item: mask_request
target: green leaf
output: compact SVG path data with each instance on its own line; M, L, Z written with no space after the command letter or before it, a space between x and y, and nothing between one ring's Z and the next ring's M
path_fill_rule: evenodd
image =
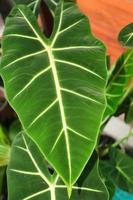
M110 159L106 161L102 161L100 162L100 166L104 175L105 178L105 175L107 179L114 183L115 186L120 188L124 190L129 192L133 192L133 159L121 151L117 149L112 149L110 152Z
M118 39L119 41L122 45L123 46L126 48L133 48L133 23L131 23L129 24L121 30L120 35L119 33Z
M108 190L109 194L109 200L112 200L116 191L116 187L114 183L110 178L110 175L108 178L108 174L111 172L108 172L108 169L107 164L108 166L107 162L109 161L104 162L106 161L102 161L100 160L99 164L99 168L101 175L102 178ZM109 169L110 171L110 168Z
M123 53L116 63L116 64L110 76L106 90L107 100L107 107L104 114L104 120L108 119L113 113L115 113L119 105L123 102L126 97L126 95L129 83L131 81L133 74L133 50L127 50L127 51Z
M11 159L7 170L8 180L8 188L9 200L15 199L19 200L23 199L27 200L31 199L44 200L44 199L49 200L68 200L66 185L60 180L59 176L54 173L53 175L49 173L48 166L43 156L39 151L36 145L24 134L18 134L13 144L11 154ZM108 200L108 194L105 187L100 178L98 170L98 161L90 172L86 168L86 176L83 178L82 185L76 183L73 187L73 191L70 200L86 200L91 199ZM82 174L81 177L82 180Z
M30 10L24 6L20 6L14 9L7 20L4 34L3 45L3 55L1 67L1 73L4 83L8 99L11 105L18 115L26 132L36 143L49 162L56 170L60 175L66 184L70 187L78 178L95 148L97 140L102 117L106 105L105 100L105 89L107 73L105 62L105 49L102 43L93 37L89 27L88 18L82 14L74 3L62 3L57 6L54 29L50 39L46 38L40 30L35 17Z

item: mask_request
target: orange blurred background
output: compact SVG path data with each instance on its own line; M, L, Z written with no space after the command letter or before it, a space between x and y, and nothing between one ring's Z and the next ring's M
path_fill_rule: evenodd
M97 37L103 41L107 47L107 51L111 58L111 62L112 62L117 59L123 50L119 43L117 42L117 38L118 34L122 28L123 27L129 23L133 22L133 0L77 0L77 2L81 10L82 11L89 17L93 33Z

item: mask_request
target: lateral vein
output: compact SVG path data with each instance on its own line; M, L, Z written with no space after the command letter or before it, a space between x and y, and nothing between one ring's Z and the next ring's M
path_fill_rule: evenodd
M92 74L97 77L103 80L104 80L101 76L94 72L85 67L78 64L67 61L58 59L55 59L56 62L62 63L73 66L80 69L90 73L91 74Z
M15 63L30 57L32 57L39 54L46 52L46 50L43 50L39 51L35 53L29 54L19 58L6 65L3 69L5 69L13 64L15 64Z
M75 95L88 100L98 104L102 104L103 103L99 102L96 100L89 97L76 92L75 91L64 88L61 88L62 91Z
M15 100L16 98L17 97L27 89L37 78L49 70L51 67L50 66L48 67L45 69L44 69L34 76L22 89L14 96L12 100Z
M54 106L58 100L57 98L56 100L55 100L46 108L32 121L28 128L29 128L40 118Z

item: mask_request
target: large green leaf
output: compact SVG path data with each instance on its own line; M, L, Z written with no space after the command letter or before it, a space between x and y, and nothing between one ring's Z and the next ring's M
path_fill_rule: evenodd
M114 183L115 186L120 188L129 192L133 192L133 159L121 151L117 149L112 149L110 152L110 159L106 161L102 161L100 162L100 166L102 170L104 177Z
M129 24L121 30L121 31L118 38L119 41L122 45L123 46L127 48L133 48L133 23L131 23Z
M66 187L60 179L56 174L50 174L45 159L39 151L36 145L24 134L18 134L13 144L11 154L11 159L8 168L7 172L8 178L8 189L9 195L8 199L11 200L17 199L18 200L26 200L30 199L35 200L33 199L42 200L68 200L67 191ZM105 187L100 178L98 170L98 161L90 172L86 167L86 172L84 171L86 175L85 177L81 175L82 185L76 183L73 187L73 191L70 200L88 200L88 199L92 200L96 199L103 200L108 200L108 194Z
M54 29L50 39L46 38L40 30L36 20L30 9L24 6L20 6L14 9L7 20L4 34L3 45L3 55L1 67L1 73L4 83L8 99L11 105L18 115L24 128L28 134L36 143L46 158L61 176L65 183L69 186L74 183L81 173L84 167L91 155L96 145L98 135L101 121L105 107L105 88L106 80L105 49L102 43L93 37L90 30L87 17L82 14L74 3L62 3L58 5L56 12Z
M125 95L127 91L128 85L132 78L133 74L133 50L127 50L127 51L123 53L116 63L116 64L110 76L106 90L107 100L107 107L104 114L104 120L105 120L110 116L115 113L118 107L123 101L125 99L126 95ZM131 85L130 86L131 88Z

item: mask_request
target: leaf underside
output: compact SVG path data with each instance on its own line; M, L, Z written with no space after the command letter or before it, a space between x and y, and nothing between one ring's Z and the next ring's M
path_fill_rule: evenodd
M11 159L8 168L7 172L8 176L8 184L9 200L17 199L18 200L26 200L30 199L35 200L40 200L44 199L49 200L68 200L67 191L66 185L64 185L60 178L54 173L52 176L49 172L48 166L43 156L39 151L37 147L26 135L21 133L16 138L13 144L11 154ZM73 191L70 200L86 200L91 199L108 200L108 194L105 187L100 178L98 170L98 161L94 166L90 173L86 169L86 175L81 186L76 183L73 187ZM82 174L81 177L82 179Z
M96 145L99 130L101 121L105 107L105 89L107 72L105 62L105 49L102 43L95 39L92 35L89 26L87 17L81 14L77 6L73 3L65 3L62 1L57 7L55 15L55 21L53 33L49 39L45 37L39 28L36 19L31 10L24 6L19 6L13 9L6 22L6 26L2 45L3 49L3 55L1 67L1 73L4 83L8 100L18 115L25 131L34 141L48 161L60 175L67 186L71 186L78 178L91 155Z

